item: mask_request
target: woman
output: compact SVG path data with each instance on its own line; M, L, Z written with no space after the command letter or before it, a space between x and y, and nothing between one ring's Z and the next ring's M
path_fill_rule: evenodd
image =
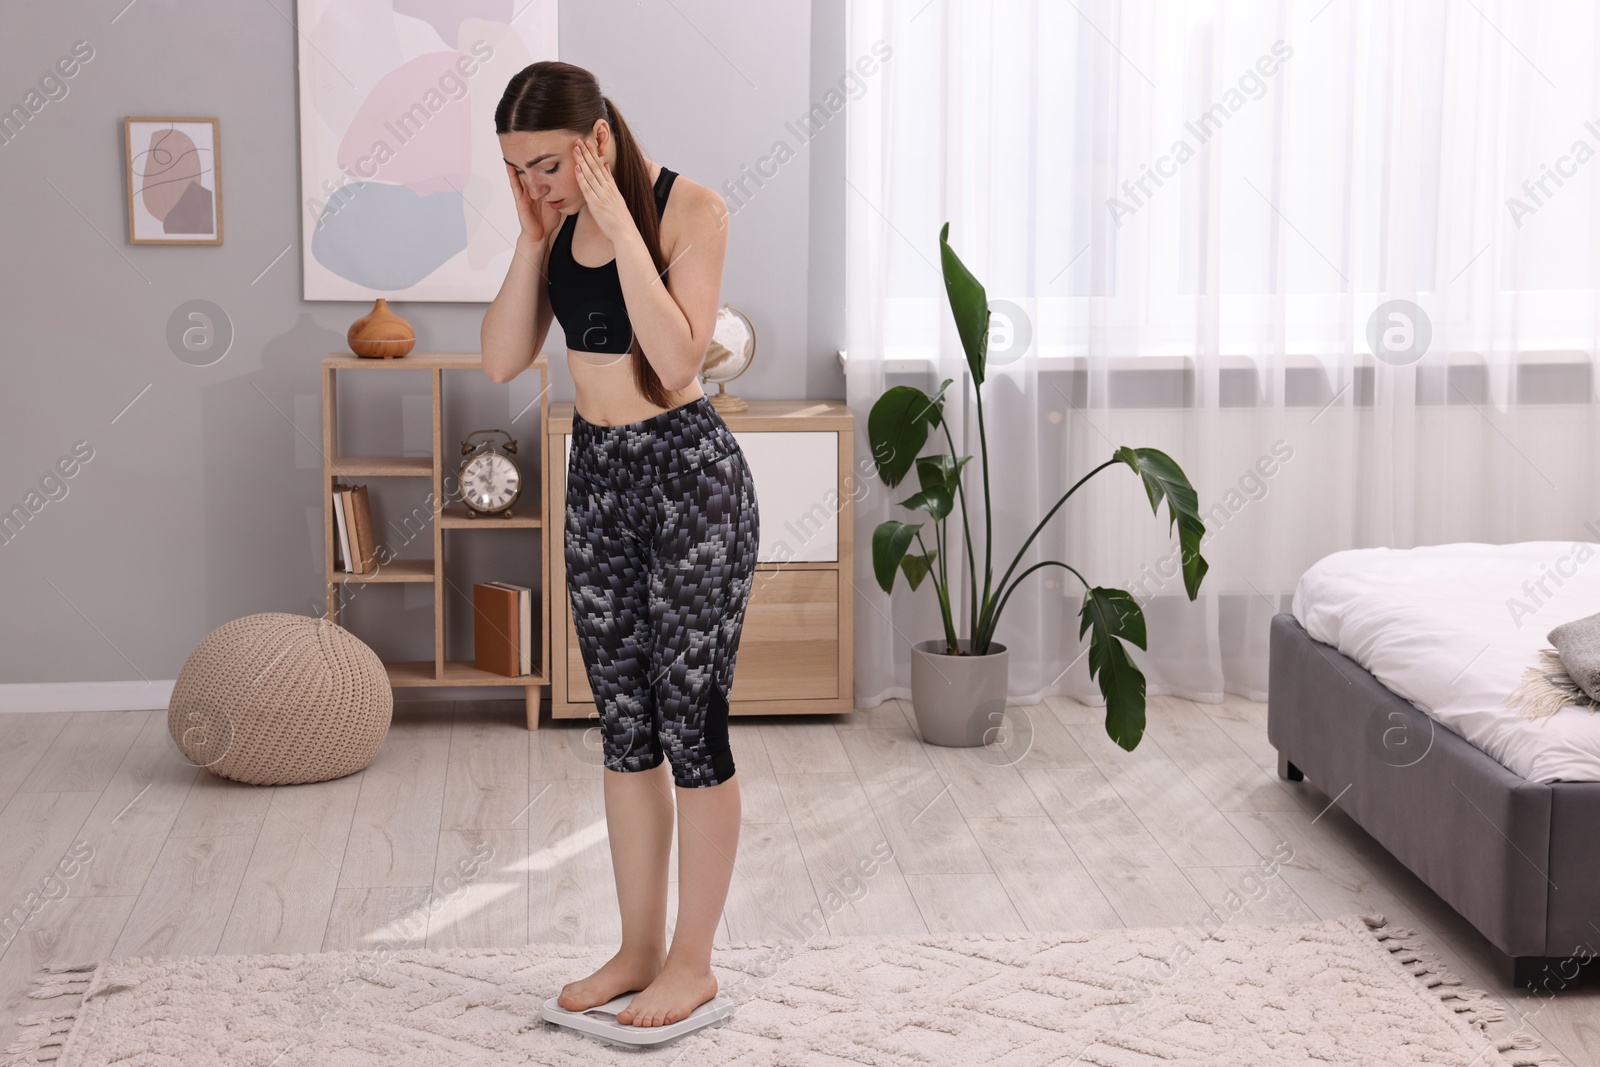
M486 373L501 384L531 364L554 318L563 324L576 396L563 532L569 600L604 740L604 798L622 925L622 947L595 973L565 986L557 1003L576 1012L638 990L617 1022L650 1027L679 1021L718 993L709 960L736 856L742 807L728 739L727 698L757 556L759 515L751 472L735 439L697 382L718 310L728 217L721 196L647 159L591 73L568 63L534 63L512 78L494 115L522 230L506 280L483 318L482 345ZM666 768L675 784L679 831L679 908L670 953L665 946L667 868L675 818Z

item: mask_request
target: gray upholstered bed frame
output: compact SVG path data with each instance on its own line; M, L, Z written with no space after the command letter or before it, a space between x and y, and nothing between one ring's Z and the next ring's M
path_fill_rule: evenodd
M1578 984L1578 966L1600 954L1600 782L1537 783L1523 779L1380 683L1372 674L1336 649L1311 638L1291 614L1281 613L1272 618L1267 735L1279 754L1279 776L1292 780L1306 777L1509 958L1512 981L1557 989ZM1591 977L1597 967L1581 967Z

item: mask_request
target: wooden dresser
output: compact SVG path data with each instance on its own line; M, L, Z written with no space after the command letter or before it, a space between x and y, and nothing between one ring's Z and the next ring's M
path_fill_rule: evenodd
M760 518L758 568L746 614L730 697L732 715L852 713L853 709L852 582L852 517L854 417L842 400L751 400L747 411L722 415L746 457L755 482ZM594 717L597 711L574 635L564 556L566 473L571 441L573 402L550 402L546 423L545 474L550 617L551 621L551 708L554 719Z

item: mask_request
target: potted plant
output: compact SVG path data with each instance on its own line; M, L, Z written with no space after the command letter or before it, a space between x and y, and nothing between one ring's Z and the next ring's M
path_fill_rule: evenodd
M1155 514L1165 499L1169 510L1169 529L1177 528L1185 593L1194 601L1208 565L1198 551L1204 527L1198 513L1197 495L1179 465L1159 449L1122 447L1078 481L1052 506L1022 544L996 587L992 580L992 523L983 397L990 317L985 290L948 246L948 221L940 231L941 263L948 298L974 385L984 485L983 507L985 556L980 596L974 596L966 638L959 637L951 614L945 523L959 500L972 590L980 589L961 471L972 456L958 456L941 410L949 378L932 398L913 386L893 386L873 405L867 431L877 472L886 485L896 487L914 465L921 488L899 505L924 512L933 520L934 546L922 540L922 522L885 521L874 530L872 548L875 577L889 594L900 571L914 591L926 576L934 583L945 635L913 645L912 701L919 732L928 743L952 746L983 745L1005 703L1007 688L1006 647L993 639L1004 606L1023 578L1042 567L1060 566L1085 585L1079 638L1089 633L1088 667L1106 700L1106 732L1118 745L1131 752L1142 737L1145 721L1145 679L1121 642L1146 649L1146 627L1140 606L1125 589L1093 586L1075 568L1057 559L1039 562L1012 576L1027 549L1053 515L1090 478L1113 464L1124 464L1139 476ZM932 428L943 429L949 453L920 455Z

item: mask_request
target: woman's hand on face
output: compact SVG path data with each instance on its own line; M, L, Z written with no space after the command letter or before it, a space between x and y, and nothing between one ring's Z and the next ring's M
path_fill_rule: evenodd
M576 141L574 157L580 188L592 217L606 238L615 244L620 236L627 234L630 228L636 228L631 214L609 169L581 138Z
M560 213L543 200L534 201L528 193L515 167L507 162L506 167L511 184L523 240L536 244L543 241L559 223Z

